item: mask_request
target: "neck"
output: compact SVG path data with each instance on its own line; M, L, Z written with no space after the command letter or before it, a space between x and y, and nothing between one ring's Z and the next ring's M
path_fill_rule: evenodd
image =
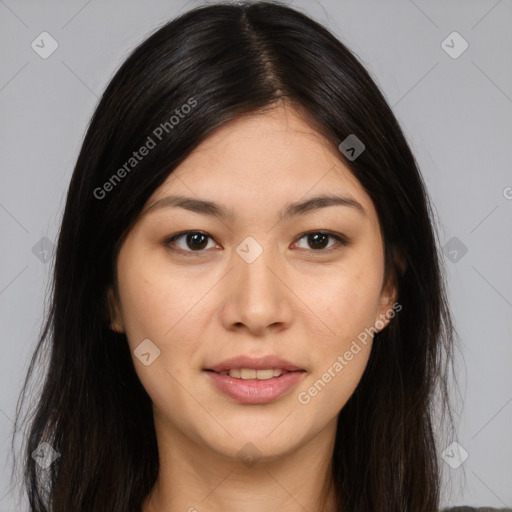
M198 512L237 512L242 509L246 512L276 511L283 512L336 512L335 488L333 484L331 462L336 430L336 417L325 429L309 440L283 454L255 459L252 464L216 452L202 444L195 442L179 431L169 432L169 424L165 429L157 427L160 465L157 482L143 504L142 512L173 512L177 511ZM159 423L155 417L155 427Z

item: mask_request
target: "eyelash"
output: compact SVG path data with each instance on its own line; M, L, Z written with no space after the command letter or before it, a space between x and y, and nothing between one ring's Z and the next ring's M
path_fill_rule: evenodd
M195 230L190 231L183 231L165 239L163 243L168 249L176 253L178 253L187 257L198 257L207 250L205 249L198 250L196 251L179 249L172 248L171 244L180 238L190 234L201 234L212 240L214 239L206 232ZM331 247L328 249L311 249L308 251L318 254L329 254L334 251L338 250L342 247L350 246L352 242L342 235L328 231L322 230L318 230L316 231L309 231L304 233L298 237L297 241L301 240L309 235L318 234L326 235L336 240L341 247Z

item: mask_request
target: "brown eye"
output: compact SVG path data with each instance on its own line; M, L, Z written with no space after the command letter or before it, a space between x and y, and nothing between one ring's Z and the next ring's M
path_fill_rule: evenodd
M308 247L304 247L313 251L322 252L330 252L331 248L334 250L336 249L336 243L330 244L329 246L329 239L333 239L337 241L338 245L344 246L349 245L349 241L341 235L336 234L329 232L317 231L303 234L299 240L306 239Z
M323 233L313 233L315 234L311 234L307 235L309 245L314 249L323 249L328 245L329 235L327 235Z
M199 253L204 251L208 246L208 242L209 240L213 241L212 237L204 232L196 231L186 231L188 232L179 233L169 238L165 241L165 245L174 251L183 253L187 256L194 252ZM177 246L176 250L173 246Z
M208 237L201 233L193 233L191 234L187 234L185 239L188 247L194 250L198 250L206 248Z

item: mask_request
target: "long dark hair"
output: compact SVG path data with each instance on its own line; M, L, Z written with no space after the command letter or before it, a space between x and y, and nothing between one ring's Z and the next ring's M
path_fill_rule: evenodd
M113 280L118 249L150 196L195 147L222 125L242 114L270 109L281 98L293 104L309 123L335 146L354 133L367 149L354 161L338 153L375 204L385 244L386 276L396 280L401 310L386 329L376 334L370 358L359 385L339 415L332 469L339 510L355 512L437 512L440 498L440 464L435 437L445 417L453 429L447 370L453 367L454 329L449 312L432 208L419 169L394 114L364 66L331 32L295 9L273 2L208 5L191 10L159 28L132 52L109 83L92 117L70 183L59 236L48 313L18 401L13 445L29 383L39 360L45 370L25 429L22 477L32 511L120 512L138 511L157 479L159 460L150 398L136 375L125 335L109 330L105 294ZM133 152L148 143L149 136L155 145L144 158L133 160ZM35 451L50 462L51 448L60 456L46 467L36 462Z

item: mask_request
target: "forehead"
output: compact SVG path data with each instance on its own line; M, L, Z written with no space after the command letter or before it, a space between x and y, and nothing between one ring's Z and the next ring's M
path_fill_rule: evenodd
M321 194L336 193L357 199L371 215L376 216L371 200L351 171L343 162L337 148L303 119L299 112L290 107L282 105L268 112L244 115L222 126L201 143L169 176L149 200L149 205L171 194L178 194L215 201L228 206L234 211L252 209L256 215L261 209L279 208L284 204Z
M236 170L243 174L246 169L248 177L255 175L258 168L263 172L274 171L276 178L284 176L285 171L293 171L289 166L295 166L295 174L305 167L318 167L322 164L339 160L339 154L332 144L306 122L295 109L282 103L269 111L245 114L219 128L198 146L180 166L180 170L208 163L213 165L220 163L222 168L227 168L231 173Z

